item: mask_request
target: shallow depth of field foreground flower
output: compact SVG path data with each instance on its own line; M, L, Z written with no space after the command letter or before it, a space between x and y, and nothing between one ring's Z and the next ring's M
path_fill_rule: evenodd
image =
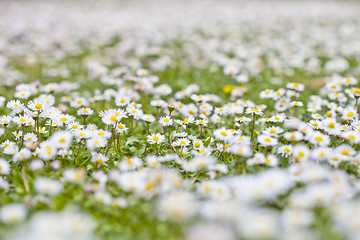
M279 239L285 240L324 239L330 240L360 239L360 14L360 4L353 1L107 1L0 1L0 240L86 240L117 239L196 240Z

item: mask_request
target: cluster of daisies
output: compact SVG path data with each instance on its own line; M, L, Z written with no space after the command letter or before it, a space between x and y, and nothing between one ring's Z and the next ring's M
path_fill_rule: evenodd
M149 3L123 3L120 10L113 4L111 10L104 5L93 3L94 14L66 4L48 3L45 12L42 3L33 4L29 12L27 3L0 3L6 14L0 16L0 194L0 239L75 239L84 240L107 239L224 239L360 239L360 148L359 21L358 11L349 3L341 3L327 2L325 7L316 3L248 3L247 9L235 2L224 3L217 2L205 12L194 10L204 8L196 0L185 5L179 2L162 3L163 10ZM146 16L146 23L138 16ZM174 14L174 9L184 14Z

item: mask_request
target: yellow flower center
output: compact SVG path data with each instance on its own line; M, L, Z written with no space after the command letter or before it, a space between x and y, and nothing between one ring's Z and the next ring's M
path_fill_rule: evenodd
M323 138L319 136L314 138L316 139L315 140L319 142L324 140L323 139Z
M345 150L340 153L343 155L349 155L349 151Z

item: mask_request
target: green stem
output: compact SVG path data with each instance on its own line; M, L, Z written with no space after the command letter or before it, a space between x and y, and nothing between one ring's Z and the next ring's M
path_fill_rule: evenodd
M257 115L253 114L253 122L252 126L251 139L251 144L252 146L253 136L255 124L255 120L256 116Z

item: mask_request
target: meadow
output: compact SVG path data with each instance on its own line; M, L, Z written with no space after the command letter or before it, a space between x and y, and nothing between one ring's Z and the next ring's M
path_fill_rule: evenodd
M360 28L359 3L348 1L210 1L206 4L202 1L110 1L98 2L0 1L0 117L0 239L17 240L40 240L153 239L192 240L281 239L285 240L322 239L335 240L360 238L360 119L360 66Z

